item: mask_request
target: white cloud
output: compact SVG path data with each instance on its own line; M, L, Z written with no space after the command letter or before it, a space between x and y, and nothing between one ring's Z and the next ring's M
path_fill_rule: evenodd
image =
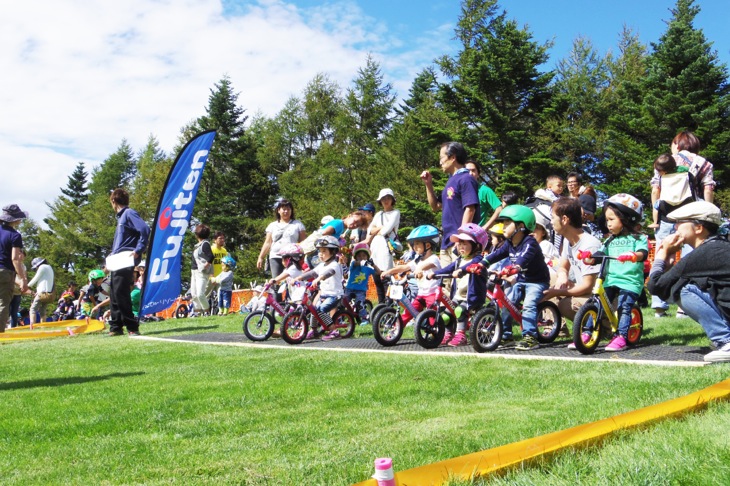
M204 112L212 86L224 75L229 76L247 113L275 114L292 94L299 94L316 73L325 72L343 87L349 86L370 51L381 62L387 78L404 97L414 76L439 53L452 34L446 30L421 40L410 49L383 24L364 15L356 3L347 1L304 10L280 0L265 0L239 5L235 13L224 13L220 0L128 0L124 1L40 0L7 4L0 19L0 65L4 66L0 88L0 149L4 155L1 206L15 201L38 222L47 215L46 203L56 198L79 160L86 163L88 171L116 150L123 138L137 151L153 133L167 152L174 148L181 127Z

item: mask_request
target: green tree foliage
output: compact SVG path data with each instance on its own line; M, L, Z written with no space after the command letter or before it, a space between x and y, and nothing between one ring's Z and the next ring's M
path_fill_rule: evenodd
M88 176L83 162L79 162L74 171L69 178L66 188L61 188L62 194L66 196L76 207L80 207L87 203L88 199L88 193L87 180Z
M154 219L158 204L163 192L172 163L161 148L156 138L150 134L147 145L140 151L137 160L137 168L136 177L131 181L130 204L149 225Z
M548 60L547 50L551 44L538 45L527 30L518 28L516 22L507 19L505 11L499 12L496 0L463 0L461 15L457 23L456 34L462 49L454 56L444 56L439 61L439 67L448 81L440 85L439 96L442 107L458 125L458 130L449 137L465 144L471 156L477 159L502 189L511 188L524 195L540 183L549 170L540 160L543 156L535 157L540 148L536 146L536 136L540 127L537 118L549 103L552 72L542 73L537 68Z

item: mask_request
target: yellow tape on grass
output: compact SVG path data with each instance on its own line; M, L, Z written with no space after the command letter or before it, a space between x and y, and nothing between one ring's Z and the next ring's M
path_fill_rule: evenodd
M399 486L431 485L441 484L450 477L466 479L487 475L566 448L582 445L601 439L618 430L644 425L654 421L697 410L711 401L730 398L730 379L719 383L689 395L606 419L483 451L395 473L395 478ZM374 486L378 483L373 479L356 484L356 486ZM397 457L395 463L397 469Z
M103 322L96 320L90 320L88 324L83 320L69 320L65 321L49 322L38 323L34 325L32 331L28 325L11 329L7 329L4 333L0 333L0 343L4 342L29 339L37 339L66 336L102 331L105 327Z

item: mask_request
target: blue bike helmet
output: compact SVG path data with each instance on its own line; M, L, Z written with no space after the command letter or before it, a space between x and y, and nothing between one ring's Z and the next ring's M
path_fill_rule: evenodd
M221 263L226 265L227 266L232 270L236 268L237 263L236 262L231 256L227 255L221 259Z
M439 230L435 227L431 225L422 225L413 229L406 239L410 243L418 242L418 241L431 243L433 245L437 247L440 243L440 239Z

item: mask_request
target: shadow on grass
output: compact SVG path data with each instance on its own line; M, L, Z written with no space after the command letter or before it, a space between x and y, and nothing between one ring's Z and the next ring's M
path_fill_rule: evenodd
M131 372L127 373L114 373L100 376L80 377L49 378L14 382L4 383L0 383L0 391L5 390L24 389L40 387L53 387L101 381L116 378L123 378L144 375L146 372Z
M148 331L144 332L144 335L149 335L164 334L181 332L192 331L201 331L206 330L217 329L220 327L216 325L214 326L194 326L178 328L169 329L156 331Z

